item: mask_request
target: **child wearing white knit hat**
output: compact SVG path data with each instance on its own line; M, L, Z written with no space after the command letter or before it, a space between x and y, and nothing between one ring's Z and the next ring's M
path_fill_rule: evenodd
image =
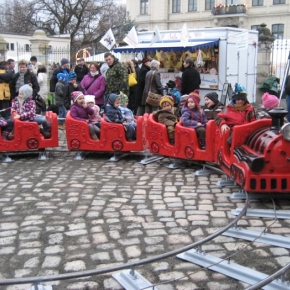
M99 106L95 104L95 96L93 95L86 95L84 97L85 99L85 103L93 109L95 113L94 114L89 116L89 124L95 125L94 126L95 130L98 137L99 139L100 137L100 130L101 126L102 118L100 115L100 108Z

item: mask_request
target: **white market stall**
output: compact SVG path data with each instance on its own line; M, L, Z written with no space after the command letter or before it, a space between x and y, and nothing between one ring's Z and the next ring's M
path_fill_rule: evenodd
M185 43L180 41L181 37L181 30L176 30L160 31L161 40L150 45L153 33L148 31L138 33L138 44L135 48L128 46L115 48L114 53L121 52L121 60L129 58L137 57L140 53L144 56L160 61L162 66L160 70L162 84L165 85L168 80L173 80L177 82L180 78L182 65L184 58L188 56L196 60L200 49L203 60L203 64L198 67L201 76L200 95L203 96L214 89L220 96L223 89L224 83L228 82L234 87L235 83L240 83L246 87L249 101L254 103L256 99L256 80L258 32L249 30L235 28L219 27L220 28L189 29L189 40Z

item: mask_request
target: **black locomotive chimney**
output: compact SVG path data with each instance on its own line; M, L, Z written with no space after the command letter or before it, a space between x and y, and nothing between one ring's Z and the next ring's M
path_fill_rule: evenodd
M277 107L272 109L268 112L272 119L272 124L271 129L274 130L280 129L283 126L284 122L284 117L289 113L282 107Z

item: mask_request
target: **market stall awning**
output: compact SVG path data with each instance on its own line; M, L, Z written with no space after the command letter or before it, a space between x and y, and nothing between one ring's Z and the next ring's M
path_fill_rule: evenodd
M114 49L114 52L129 53L134 52L143 52L148 51L146 52L157 51L175 51L188 50L192 52L196 50L211 47L215 45L218 45L219 41L219 39L198 39L196 40L189 40L189 42L185 44L181 42L176 40L177 41L166 40L162 42L157 42L150 46L150 42L143 42L139 43L137 47L134 48L129 46L119 47Z

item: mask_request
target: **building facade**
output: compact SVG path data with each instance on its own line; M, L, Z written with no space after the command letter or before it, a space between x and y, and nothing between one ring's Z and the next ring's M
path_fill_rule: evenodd
M126 5L126 9L130 12L131 18L135 20L136 25L139 31L145 30L152 31L157 24L160 30L176 30L181 29L183 23L186 22L189 28L226 27L224 26L232 27L256 30L261 23L266 23L268 28L272 31L273 35L278 39L286 38L290 39L290 0L198 0L127 0Z

